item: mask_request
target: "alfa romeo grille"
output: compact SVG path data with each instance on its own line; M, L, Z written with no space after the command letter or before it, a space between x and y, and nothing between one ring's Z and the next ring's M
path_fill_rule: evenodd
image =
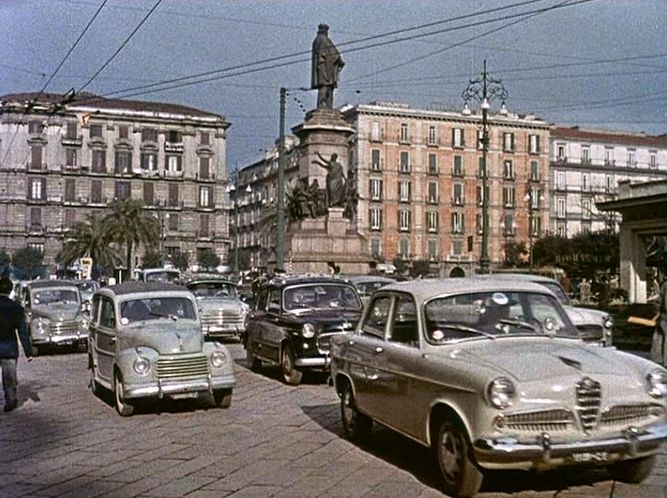
M78 325L76 321L72 320L57 322L51 324L51 331L56 334L67 334L76 333L78 330Z
M578 325L577 329L581 338L585 341L597 341L601 340L604 336L604 334L602 326L593 324L587 324L585 325Z
M546 431L551 432L565 430L573 423L573 415L568 410L556 409L535 412L505 415L497 420L496 425L501 429L505 428L523 431L537 431L542 432Z
M600 410L601 398L601 388L600 383L589 378L585 378L575 385L577 407L576 408L582 425L585 432L590 432L596 425Z
M618 405L613 407L609 410L601 414L600 423L606 426L637 424L648 421L652 418L658 416L664 416L664 409L656 405Z
M176 379L208 376L208 364L206 356L201 355L195 356L182 356L159 358L157 362L157 376L161 379Z

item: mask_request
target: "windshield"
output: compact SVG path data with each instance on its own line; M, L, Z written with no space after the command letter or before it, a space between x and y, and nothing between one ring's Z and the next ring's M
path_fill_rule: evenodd
M99 285L97 282L91 281L81 281L76 284L80 291L89 291L94 292L94 291L99 289Z
M346 309L361 310L362 304L356 292L351 286L334 283L323 283L317 284L303 285L286 288L283 295L284 309L290 311L305 309Z
M187 288L197 297L238 297L237 286L229 282L201 282L197 283L192 283L187 285Z
M60 303L79 303L78 292L73 289L44 289L33 293L32 301L34 305Z
M144 272L143 276L145 282L173 282L177 281L180 276L180 272L174 271L163 270L159 271Z
M357 289L360 295L364 297L370 296L374 291L388 284L388 282L376 281L366 282L356 284Z
M181 319L196 319L194 308L192 303L189 299L181 297L162 297L158 298L138 299L123 302L120 307L121 321L124 325L140 321L159 320L170 320L175 321Z
M569 299L565 293L562 287L556 282L545 282L541 281L537 283L542 285L548 289L555 294L558 299L562 304L567 305L569 304Z
M427 338L429 342L438 344L465 339L484 337L496 338L511 335L541 335L577 338L578 333L567 317L561 305L554 297L539 293L519 292L479 292L434 299L426 303L424 308Z

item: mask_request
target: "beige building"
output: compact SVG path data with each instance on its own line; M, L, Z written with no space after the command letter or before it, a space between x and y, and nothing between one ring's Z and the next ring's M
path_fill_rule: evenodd
M230 125L223 116L179 105L99 98L89 94L66 102L63 95L29 93L2 96L0 107L0 220L0 248L10 253L27 246L43 251L46 263L53 272L68 229L88 216L102 216L108 203L114 199L142 199L145 207L160 220L162 229L161 248L170 255L186 252L193 264L198 250L212 249L225 260L228 252L226 141L225 131ZM141 251L134 264L141 264Z
M598 210L596 203L608 202L618 198L620 182L630 181L634 183L667 178L667 135L652 136L641 133L587 129L576 127L554 127L551 133L550 157L551 169L551 218L550 232L566 237L571 237L582 232L592 232L609 229L618 230L619 213Z

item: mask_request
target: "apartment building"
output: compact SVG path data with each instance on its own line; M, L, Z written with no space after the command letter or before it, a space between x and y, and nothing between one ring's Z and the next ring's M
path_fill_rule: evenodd
M667 135L653 136L640 133L579 128L575 127L555 127L551 130L550 157L550 232L565 237L570 237L579 233L611 229L616 231L619 220L617 213L597 210L596 203L617 199L619 181L628 180L634 183L667 178Z
M507 242L527 243L542 235L549 222L549 197L548 148L550 127L546 122L533 116L493 113L489 117L489 145L487 157L487 193L482 189L482 113L413 109L407 105L377 102L343 109L344 116L357 132L351 147L351 164L357 171L359 198L357 227L369 241L371 255L391 262L396 256L406 260L429 260L433 274L448 275L457 267L468 273L478 266L482 240L482 206L484 195L488 195L489 256L493 266L503 262Z
M225 131L230 125L222 115L173 104L100 98L89 93L69 100L63 95L48 93L24 93L0 96L0 220L0 247L10 253L27 246L42 251L52 272L69 228L89 216L103 216L108 203L115 199L141 199L147 209L159 219L162 230L161 249L168 254L187 253L194 264L198 250L211 249L226 260L229 247L226 184L227 180ZM139 252L134 263L140 266L143 255Z

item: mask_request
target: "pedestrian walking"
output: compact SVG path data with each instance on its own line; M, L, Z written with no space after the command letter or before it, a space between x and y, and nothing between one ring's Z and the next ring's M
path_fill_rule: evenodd
M667 323L667 281L663 283L660 291L659 306L659 310L652 339L651 352L651 358L656 362L664 366L667 366L667 347L666 343Z
M4 275L0 279L0 368L2 372L2 382L5 401L3 411L8 412L18 407L17 388L17 361L19 356L18 345L18 340L20 340L25 355L30 362L33 356L30 336L27 329L24 310L22 306L9 298L13 285L8 276Z

